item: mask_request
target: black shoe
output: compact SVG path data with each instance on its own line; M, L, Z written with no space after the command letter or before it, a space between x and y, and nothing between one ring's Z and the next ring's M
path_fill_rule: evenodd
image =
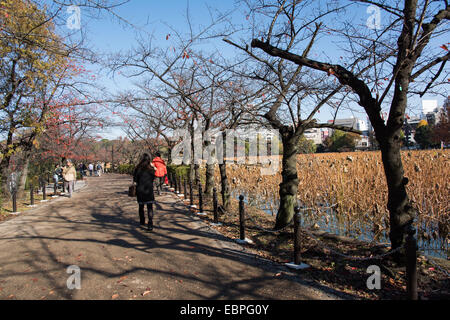
M150 231L154 230L153 229L153 223L151 222L149 222L147 226L147 230Z

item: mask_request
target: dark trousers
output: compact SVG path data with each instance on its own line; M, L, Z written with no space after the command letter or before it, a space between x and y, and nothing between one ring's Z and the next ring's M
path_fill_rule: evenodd
M149 225L153 225L153 205L152 203L145 205L147 206L148 222ZM144 204L139 204L139 211L140 223L141 225L145 225L145 219Z
M161 194L162 188L162 187L164 183L165 176L161 177L156 177L156 185L158 193L159 194Z

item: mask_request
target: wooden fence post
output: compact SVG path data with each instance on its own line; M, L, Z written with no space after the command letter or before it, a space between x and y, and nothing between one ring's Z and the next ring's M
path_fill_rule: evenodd
M241 195L239 197L239 207L240 225L240 240L245 240L245 214L244 201L244 197L245 196Z
M203 199L202 190L202 186L200 181L197 182L198 186L198 190L199 202L199 212L202 213L203 213Z
M411 225L407 226L406 249L406 266L407 288L407 294L409 300L418 300L417 283L417 241L415 237L416 229Z
M294 217L294 263L298 266L301 262L301 250L300 229L300 218L301 220L300 212L300 208L296 206L294 209L295 212Z
M218 204L217 193L217 189L215 186L213 189L213 204L214 222L216 224L218 224Z

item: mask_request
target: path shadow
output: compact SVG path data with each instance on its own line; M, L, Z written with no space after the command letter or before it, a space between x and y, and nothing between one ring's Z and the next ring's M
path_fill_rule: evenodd
M83 200L82 207L74 213L73 203L69 201L49 206L49 212L40 216L20 234L11 238L0 236L0 244L11 240L20 241L31 255L26 259L11 260L15 263L43 261L43 255L57 268L66 268L57 258L59 253L46 244L51 243L60 243L64 246L86 247L93 244L135 250L150 256L154 251L165 254L154 259L170 259L173 271L155 267L132 267L127 269L112 262L115 267L114 271L94 264L83 268L84 272L89 271L91 274L109 278L117 278L143 271L153 275L176 278L194 282L206 290L198 290L191 288L186 289L190 296L195 296L199 299L238 299L244 297L254 299L274 299L282 296L284 291L291 289L289 283L319 290L343 299L354 299L358 297L333 290L316 282L303 280L300 274L289 272L284 266L262 259L236 245L234 241L214 231L196 217L191 215L184 204L169 200L170 195L161 196L155 206L155 230L149 234L139 228L136 200L127 196L127 192L116 191L129 183L129 177L120 179L110 179L117 184L112 183L103 186L101 195L88 192ZM227 263L231 269L218 268L212 263L204 263L201 277L183 272L190 265L183 265L184 260L177 261L176 257L182 257L190 254L204 261ZM71 299L67 289L58 287L61 281L58 277L50 272L46 272L43 276L58 289L63 298ZM252 278L238 279L243 265L250 266L263 272ZM293 299L315 299L311 293L292 292ZM19 271L11 270L0 275L1 277L12 278L23 274ZM53 231L40 231L39 227L49 222L54 226ZM281 270L286 272L278 278L279 288L274 282L274 275ZM111 239L95 236L100 233L108 235ZM106 181L107 177L96 177L99 182ZM94 191L98 186L92 184L87 187ZM207 239L218 240L220 245L215 242ZM39 243L39 250L33 247ZM39 268L38 263L34 263L35 268ZM270 286L271 290L265 290L266 286Z

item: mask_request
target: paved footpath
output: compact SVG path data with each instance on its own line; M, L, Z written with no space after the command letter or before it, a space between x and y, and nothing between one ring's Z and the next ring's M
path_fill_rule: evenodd
M219 234L198 218L191 215L174 194L166 193L157 197L153 232L149 233L139 227L136 200L127 196L128 187L131 181L130 176L109 174L101 177L87 177L87 185L74 194L72 198L60 197L0 224L0 299L190 299L339 299L332 291L301 279L301 274L291 273L285 267L259 258L241 246ZM72 274L67 273L67 268L72 265L79 266L81 273L81 289L68 289L67 280ZM281 276L276 275L281 271L287 272Z

